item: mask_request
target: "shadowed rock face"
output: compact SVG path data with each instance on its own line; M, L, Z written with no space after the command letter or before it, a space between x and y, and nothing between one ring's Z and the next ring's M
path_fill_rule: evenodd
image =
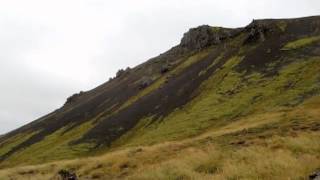
M68 100L65 102L65 105L69 105L74 103L79 100L79 98L85 93L82 91L78 93L73 95L66 99Z
M270 30L271 32L273 27L271 27L263 23L255 21L253 21L250 25L245 28L245 29L248 33L247 37L246 38L244 43L251 43L257 41L261 41L261 42L265 41L268 32L269 34Z
M196 28L188 30L190 31L186 33L185 33L181 41L181 46L190 49L201 49L207 47L212 44L217 44L221 43L220 37L214 34L211 27L206 25Z
M277 70L289 62L281 59L291 56L299 57L314 56L320 56L319 44L292 53L280 50L284 45L299 38L319 35L320 17L309 17L300 19L280 20L256 20L244 28L233 29L217 27L211 27L206 25L191 29L183 36L181 43L168 51L132 69L120 70L113 79L89 91L76 94L70 97L63 107L35 121L5 135L0 137L0 149L6 146L6 140L12 140L17 135L35 133L31 136L9 148L10 150L0 156L0 160L4 161L16 153L45 140L49 136L60 130L65 133L71 131L87 122L92 122L92 127L84 130L74 139L68 143L71 149L75 145L94 142L96 148L108 146L134 128L144 117L153 117L149 125L165 118L171 113L187 104L200 94L199 90L202 84L221 69L232 57L237 56L241 57L241 62L233 69L239 73L259 72L266 76L277 76ZM266 74L268 64L276 64L267 72ZM275 63L280 58L280 62Z
M228 38L230 38L236 35L240 32L240 29L230 29L218 27L213 27L206 25L202 25L204 26L198 26L200 27L190 29L187 33L185 33L181 41L180 46L186 48L190 50L200 50L209 46L214 45L218 45Z

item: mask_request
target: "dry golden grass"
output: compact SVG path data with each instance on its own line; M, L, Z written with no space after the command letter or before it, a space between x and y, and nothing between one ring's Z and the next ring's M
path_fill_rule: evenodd
M319 152L320 148L320 143L315 144L305 143L300 144L305 140L310 138L314 141L320 137L319 134L303 134L297 138L289 137L284 138L277 136L267 140L265 145L255 145L233 149L224 149L218 148L214 145L210 145L206 148L202 149L189 149L182 153L174 159L145 168L136 171L133 175L128 177L128 179L213 179L305 179L307 175L320 166ZM296 146L302 149L298 154L292 150L290 146ZM277 142L281 141L281 148L274 148L274 141ZM309 149L318 150L313 153L302 151L305 149Z
M55 162L41 165L19 167L0 170L0 180L29 180L59 179L57 172L62 169L72 170L76 172L80 179L128 179L132 180L167 179L229 179L305 179L313 171L320 167L320 127L320 118L320 98L315 98L294 109L283 109L277 112L254 115L240 119L221 127L215 127L197 137L177 142L172 141L151 146L132 147L108 153L102 156Z
M167 179L289 179L303 179L310 173L320 166L319 152L320 148L320 143L315 144L320 137L319 133L309 133L294 137L283 137L277 136L270 139L266 140L264 145L254 145L246 147L237 147L233 149L229 149L221 148L213 143L205 146L193 147L184 147L178 144L168 144L161 146L139 149L134 149L108 154L101 157L69 161L65 161L37 166L22 167L18 168L1 171L0 174L1 179L58 179L56 175L60 169L74 169L81 179Z

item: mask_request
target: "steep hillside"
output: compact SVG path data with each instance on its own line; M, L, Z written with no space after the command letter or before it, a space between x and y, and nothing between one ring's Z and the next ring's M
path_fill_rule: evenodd
M40 165L20 167L0 170L0 180L23 180L27 179L38 180L50 179L55 180L60 180L59 171L75 172L79 179L114 179L145 180L155 179L156 180L179 179L187 180L196 179L206 180L219 179L227 180L232 179L280 179L307 179L320 165L320 129L319 120L320 96L306 101L294 108L264 113L239 118L225 126L213 128L198 136L178 141L174 141L148 146L130 147L95 157L86 158L64 161L58 161Z
M88 92L81 92L68 98L63 107L31 123L0 137L0 167L5 168L20 165L35 164L64 159L70 159L140 146L153 145L168 141L180 141L208 133L212 135L204 141L211 141L220 146L249 146L257 141L271 146L276 145L269 141L282 141L282 137L295 141L289 137L296 136L307 139L316 139L320 134L319 104L320 82L320 16L297 19L255 20L244 28L231 29L219 27L201 26L190 30L184 34L180 44L166 52L136 67L120 70L115 78ZM315 158L320 150L319 144L315 144L314 149L307 145ZM312 161L314 166L320 165L319 158ZM237 156L237 152L229 152L229 156ZM284 142L280 142L281 146L291 146ZM192 140L193 145L202 141ZM147 157L155 161L156 157ZM173 156L173 151L166 153Z

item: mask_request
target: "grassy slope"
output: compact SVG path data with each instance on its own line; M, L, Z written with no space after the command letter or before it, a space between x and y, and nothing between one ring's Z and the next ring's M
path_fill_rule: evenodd
M46 137L45 139L40 142L33 145L23 150L18 152L12 156L10 156L8 160L3 163L2 162L2 166L13 166L17 164L31 164L45 162L55 160L70 158L75 158L83 155L92 145L88 144L81 144L77 146L70 148L69 143L73 140L78 138L86 131L92 126L91 121L89 121L79 126L70 131L64 132L65 130L64 128L56 132L51 135ZM25 140L28 137L24 137Z
M81 125L76 127L70 131L64 132L70 127L65 127L53 133L40 142L36 143L25 149L16 153L11 156L4 163L0 163L0 167L4 167L27 164L36 164L50 161L55 160L66 159L70 159L90 154L89 148L93 146L92 144L80 144L76 146L70 146L70 143L78 139L93 126L92 122L99 118L100 113L96 118ZM208 54L208 50L204 50L204 51L191 56L186 58L178 67L171 72L161 77L154 83L139 93L138 95L131 98L116 111L118 111L135 102L139 98L148 94L159 87L164 84L167 78L168 77L181 72L184 69L190 66L200 60ZM7 152L11 148L29 138L31 135L22 135L17 137L13 137L13 138L9 140L15 143L11 145L0 147L0 152Z
M113 178L126 179L240 179L303 179L310 173L320 166L320 144L318 140L320 137L320 110L320 97L315 97L296 107L289 109L247 116L246 118L241 118L227 125L213 128L199 136L181 141L175 141L149 146L144 146L128 148L110 153L102 156L75 160L62 161L36 166L28 166L0 171L0 178L4 180L8 178L26 179L30 178L35 179L57 179L56 172L62 168L75 170L80 178L99 179Z
M319 116L320 98L318 97L320 88L320 57L314 56L296 56L292 52L310 46L319 41L318 37L308 37L289 42L282 48L287 54L267 65L267 69L273 70L275 66L283 60L289 63L281 67L276 76L266 76L258 71L242 72L237 70L237 66L249 51L254 51L254 46L240 49L234 54L204 82L196 92L197 96L192 101L153 124L149 124L154 116L148 116L141 120L138 125L113 144L114 151L100 157L59 162L38 166L25 167L1 171L0 178L11 176L24 179L28 177L43 179L54 176L57 171L62 168L75 169L81 177L145 179L162 179L197 178L240 179L275 178L282 179L286 177L304 177L311 171L320 166L319 156L320 146L318 142L320 121ZM49 136L44 140L29 147L11 156L2 166L10 166L23 163L30 164L68 158L73 158L85 155L90 144L81 144L77 147L70 148L69 143L81 137L93 125L89 122L66 133L62 129ZM209 49L188 58L168 75L162 77L135 97L131 98L122 106L125 107L158 88L164 83L167 76L182 73L184 69L203 59ZM22 135L8 141L9 146L0 146L0 153L4 153L27 137ZM202 76L211 68L227 57L222 51L220 56L212 61L212 65L197 75ZM229 46L238 46L239 39L235 39ZM141 173L147 168L150 173ZM258 163L255 159L262 159Z
M127 146L134 145L152 144L168 140L177 140L196 135L200 133L204 130L212 126L217 126L225 124L237 117L259 112L273 111L279 109L286 108L298 104L310 93L318 93L320 89L319 77L320 65L320 57L312 57L304 59L295 60L284 68L279 71L279 75L275 77L263 77L263 74L256 72L244 75L232 70L241 60L241 57L232 57L228 62L203 84L200 88L201 94L191 102L185 106L175 111L158 123L147 125L153 117L147 117L130 133L120 139L115 145L123 144ZM290 83L290 88L287 87Z

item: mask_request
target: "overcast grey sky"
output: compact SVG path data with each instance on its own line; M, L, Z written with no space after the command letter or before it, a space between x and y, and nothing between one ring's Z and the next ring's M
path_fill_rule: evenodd
M130 66L134 66L148 59L161 53L179 43L182 36L189 28L204 24L216 26L235 27L247 25L252 19L265 18L287 18L314 15L320 14L320 0L314 0L111 0L0 0L0 85L1 89L0 98L0 134L7 132L50 112L62 105L68 96L81 90L88 90L106 81L109 77L113 76L118 69Z

